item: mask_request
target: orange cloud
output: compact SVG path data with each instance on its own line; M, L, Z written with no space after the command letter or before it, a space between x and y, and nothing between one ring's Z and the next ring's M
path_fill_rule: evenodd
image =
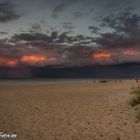
M6 65L11 67L15 67L17 64L16 60L9 60Z
M2 66L15 67L17 65L17 61L14 59L9 58L5 57L0 57L0 66Z
M136 50L130 49L126 49L125 51L124 49L123 55L133 56L140 55L140 52Z
M22 56L20 60L21 62L26 63L36 63L41 62L46 60L47 59L43 56L37 55L24 55L26 56Z
M102 51L94 52L92 55L93 58L97 61L101 61L102 60L111 58L112 54L111 52L104 50Z

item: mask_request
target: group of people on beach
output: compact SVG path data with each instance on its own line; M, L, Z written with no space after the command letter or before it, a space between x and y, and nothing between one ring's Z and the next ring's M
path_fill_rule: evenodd
M119 82L117 81L122 82L121 78L120 80L99 80L100 83L108 83L113 81L117 82ZM137 84L138 82L139 84L139 79L135 79ZM97 80L93 80L93 83L97 82L95 81Z

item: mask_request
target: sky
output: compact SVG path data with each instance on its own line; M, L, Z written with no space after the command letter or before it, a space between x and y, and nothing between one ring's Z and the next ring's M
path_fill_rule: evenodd
M31 69L51 67L54 69L87 67L92 66L101 66L116 65L130 63L140 63L140 0L116 0L118 1L110 0L38 0L0 0L0 78L3 74L3 69L10 71L10 75L15 76L19 70L23 71L23 78L24 76L24 71L28 76L32 75Z

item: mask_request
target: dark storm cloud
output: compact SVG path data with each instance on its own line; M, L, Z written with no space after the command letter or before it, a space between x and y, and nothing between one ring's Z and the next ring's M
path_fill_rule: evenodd
M97 45L103 49L110 48L110 49L125 48L138 48L138 47L140 44L140 15L139 15L136 13L130 8L126 9L124 9L124 10L117 13L111 14L113 13L106 15L108 16L103 17L101 21L100 28L93 25L94 26L89 26L88 29L93 33L100 35L100 36L95 38L95 41ZM102 29L107 31L105 33L102 33ZM107 30L106 29L107 27Z
M98 38L95 39L97 44L102 45L99 47L104 48L116 49L119 48L138 48L140 44L140 38L138 37L127 37L122 35L118 35L114 33L105 33L103 34Z
M41 25L37 23L33 23L35 24L31 24L31 27L30 32L33 33L40 33L42 30Z
M71 37L70 37L67 35L71 33L71 31L67 31L65 32L64 32L59 35L58 42L60 43L69 42Z
M5 23L6 22L10 22L8 21L14 20L20 17L20 15L16 12L15 7L15 6L11 1L4 1L0 2L0 22Z
M17 34L12 37L13 40L20 41L24 40L25 41L46 41L46 42L50 40L50 37L45 34L39 33L20 33L22 34Z
M81 35L74 36L70 35L71 32L67 31L69 32L58 33L57 31L53 31L49 36L45 34L33 33L23 33L14 35L11 39L6 39L0 40L0 65L7 66L11 66L9 67L17 65L18 66L24 63L27 65L32 66L43 67L41 66L53 65L57 67L60 66L66 67L88 65L86 64L92 63L90 55L90 48L86 48L85 46L81 46L85 40L90 38L85 37ZM77 42L76 44L73 42Z
M98 27L93 26L89 26L88 29L91 30L92 33L98 33L99 29Z
M117 15L113 16L108 15L102 19L102 23L105 26L97 27L94 25L88 27L92 33L98 34L98 37L92 37L81 35L72 35L70 31L59 33L58 31L54 31L48 35L41 33L24 33L14 35L11 39L15 41L16 46L23 46L23 48L27 48L27 46L32 46L32 51L27 49L20 51L19 50L18 54L22 54L19 52L21 51L23 54L37 52L37 50L39 54L46 52L54 57L58 60L51 65L59 65L66 67L76 66L91 65L95 65L97 64L102 65L115 64L129 62L140 62L139 56L139 52L140 38L138 35L140 30L140 23L139 25L140 19L138 14L128 11ZM102 28L106 28L106 27L111 29L110 33L109 31L102 34ZM37 66L48 65L48 62L42 62L42 63ZM18 44L22 41L25 41L25 43ZM45 51L39 51L43 49Z
M119 33L123 33L126 34L130 36L136 35L136 36L140 34L140 16L134 13L132 13L128 11L125 12L116 17L114 15L113 17L107 16L103 19L104 25L109 27L115 30L115 32Z
M65 29L64 32L55 30L55 29L51 32L47 34L43 33L44 27L42 30L41 24L36 23L31 25L31 29L26 33L16 34L10 39L1 45L1 55L7 55L11 56L15 54L19 54L18 58L25 62L26 60L26 64L29 65L47 66L48 64L53 65L60 65L66 67L77 66L94 65L98 64L100 65L115 64L129 62L140 62L140 47L139 49L140 43L140 16L134 12L132 8L128 7L122 11L118 11L113 13L111 12L107 12L103 15L98 24L94 23L92 26L85 25L93 34L94 32L94 37L87 36L83 34L79 34L74 35L72 31L74 28L72 22L65 22L60 25ZM66 7L79 1L73 1L69 0L67 1L62 0L55 3L53 14L59 14L66 9ZM82 0L80 4L82 3L86 5L85 6L93 4L95 2L89 0L85 2ZM103 6L109 7L106 5L107 0L104 0ZM114 1L114 4L111 4L113 8L116 6ZM33 63L28 62L32 60L37 62ZM27 54L34 55L32 56L26 56ZM2 46L6 46L3 49ZM40 56L36 56L37 53ZM62 21L67 21L66 19ZM22 59L19 57L24 57ZM107 2L111 2L110 0Z
M117 13L112 14L112 13L106 16L102 19L101 25L99 31L100 31L98 35L100 35L99 37L95 37L94 39L97 46L98 46L97 57L96 54L96 50L95 53L93 52L93 56L94 60L95 58L99 59L98 62L98 64L114 64L130 62L139 62L140 60L139 56L140 54L140 47L139 49L140 43L140 15L139 15L131 9L126 9L123 11L121 11ZM101 57L103 57L110 58L105 60L99 61ZM96 29L96 28L93 24L93 30L95 34L97 34ZM102 32L102 29L106 30L105 29L107 28L106 33ZM89 29L92 29L92 25L91 28Z
M39 0L41 1L35 0L30 2L30 6L26 5L28 2L15 0L8 2L1 0L0 5L0 23L5 23L18 18L19 16L15 8L17 8L11 3L14 1L20 5L19 9L27 14L16 24L12 23L7 25L1 25L5 27L1 29L0 36L5 38L0 40L0 77L4 74L5 77L12 76L16 77L16 75L30 76L36 68L41 70L43 66L46 70L36 73L49 76L50 72L55 78L56 74L61 77L65 74L67 70L72 71L72 74L67 73L66 75L71 77L74 72L73 69L77 69L76 73L79 73L81 68L76 68L80 66L87 68L88 64L93 66L81 71L81 75L85 74L90 75L94 74L100 70L100 75L104 69L101 70L99 66L95 72L95 65L109 65L140 62L140 20L139 9L133 9L136 7L135 0L119 0L115 1L111 0ZM27 23L32 23L26 32L18 32L18 28L22 28L25 31ZM61 67L66 68L62 72L60 76L59 71ZM5 72L5 67L8 67L9 72ZM104 75L109 72L110 75L110 70L106 70ZM57 69L53 74L50 71ZM52 18L51 16L59 18L59 19ZM49 67L53 68L48 71ZM14 68L11 72L10 68ZM93 26L91 23L93 20ZM8 33L6 31L10 29ZM88 74L89 70L91 74Z
M50 34L52 35L48 35L41 33L25 33L17 34L12 37L13 40L18 41L23 41L21 40L26 41L39 41L49 43L56 43L54 42L58 43L56 42L61 43L63 43L69 40L70 37L68 37L68 34L72 32L70 31L64 32L60 34L59 35L57 31L54 31Z

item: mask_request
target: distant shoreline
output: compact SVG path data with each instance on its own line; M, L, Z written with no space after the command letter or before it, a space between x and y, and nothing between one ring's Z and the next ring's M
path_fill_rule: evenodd
M132 80L136 81L136 79L140 80L137 78L122 78L114 79L108 78L110 79L104 78L95 78L93 79L6 79L0 80L0 84L3 85L13 85L17 84L18 85L23 85L21 84L26 85L30 84L33 85L39 84L54 83L94 83L104 81L110 82L114 82L129 81L134 81Z

